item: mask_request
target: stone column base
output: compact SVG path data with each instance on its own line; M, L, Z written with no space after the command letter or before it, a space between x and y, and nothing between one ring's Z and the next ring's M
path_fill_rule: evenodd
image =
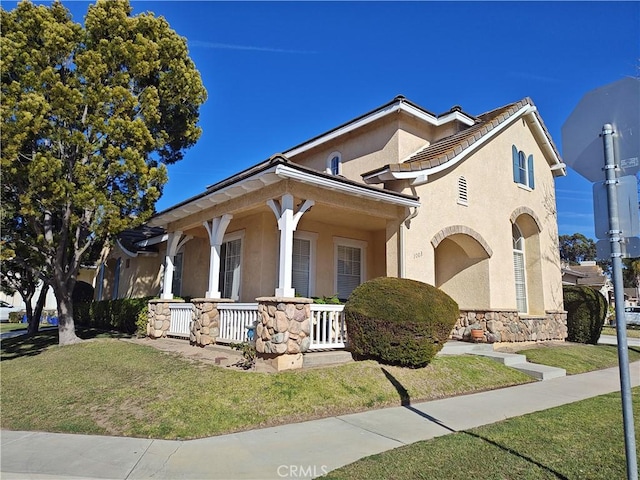
M280 355L274 354L257 354L257 358L272 367L278 371L301 369L303 365L303 353L298 353L296 354L284 354Z

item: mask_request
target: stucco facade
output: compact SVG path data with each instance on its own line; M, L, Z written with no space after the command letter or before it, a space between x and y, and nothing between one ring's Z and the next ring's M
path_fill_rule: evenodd
M554 177L565 174L565 168L532 101L528 98L475 117L457 107L438 116L400 97L387 104L209 187L205 192L154 216L147 225L158 233L125 249L121 244L112 250L102 280L103 292L117 285L117 296L139 296L227 298L241 302L254 302L259 296L294 297L346 296L355 285L379 276L400 276L426 282L445 290L466 312L517 312L518 318L541 318L559 314L563 309L555 198Z

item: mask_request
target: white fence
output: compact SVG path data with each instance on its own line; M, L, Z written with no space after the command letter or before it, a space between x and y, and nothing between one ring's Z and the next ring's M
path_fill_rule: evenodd
M258 319L258 303L221 303L217 305L219 313L219 335L216 339L217 342L228 343L240 343L249 341L248 334L248 327L255 327Z
M330 349L345 349L347 340L346 337L346 330L343 311L345 305L319 304L311 304L311 318L310 333L311 341L309 350Z
M191 303L173 303L169 305L171 317L170 318L170 328L166 335L190 338L191 323L193 318L194 305Z

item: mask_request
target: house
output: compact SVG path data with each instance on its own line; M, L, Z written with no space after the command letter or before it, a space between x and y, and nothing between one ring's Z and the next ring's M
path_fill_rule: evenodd
M611 281L600 266L594 261L583 261L576 265L562 265L562 272L563 284L580 285L588 286L600 292L605 298L609 304L613 304L613 285Z
M153 216L141 230L123 236L102 269L102 297L160 295L150 309L150 336L181 333L200 345L226 338L225 324L236 322L235 332L257 319L257 348L262 354L292 358L311 348L344 346L343 326L317 319L339 319L340 306L313 304L309 298L335 295L344 300L359 283L380 276L397 276L419 280L441 288L458 302L462 314L451 336L467 339L472 325L483 327L488 342L565 339L566 331L558 241L554 179L567 171L533 102L528 98L475 116L456 106L438 116L399 95L388 103L208 187L203 192ZM182 307L176 296L192 298Z

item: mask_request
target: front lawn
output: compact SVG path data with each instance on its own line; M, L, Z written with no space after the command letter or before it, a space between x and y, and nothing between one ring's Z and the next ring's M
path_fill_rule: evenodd
M634 326L628 325L626 329L628 339L629 338L640 338L640 326ZM616 328L612 326L604 326L601 333L603 335L610 335L615 336L617 335Z
M524 350L517 352L526 356L529 362L562 368L566 369L568 375L572 375L605 368L618 366L617 346L613 345L582 345L572 344L568 345L549 347L541 347ZM640 360L640 347L630 347L628 351L629 361L632 362Z
M52 346L57 340L57 332L43 332L34 339L22 337L2 341L2 412L1 425L3 429L102 434L174 439L201 437L266 426L300 421L401 404L407 400L414 402L498 388L533 381L530 377L485 358L470 356L438 357L424 369L407 369L381 365L372 361L358 362L332 367L270 374L242 372L186 360L180 356L164 353L154 348L116 339L97 339L65 347Z
M413 444L365 458L328 474L324 479L341 480L433 479L461 480L474 479L500 480L509 479L546 480L555 479L578 480L586 479L605 480L626 478L626 467L620 394L614 393L543 411L530 414L489 425ZM640 387L633 390L634 422L640 425Z

